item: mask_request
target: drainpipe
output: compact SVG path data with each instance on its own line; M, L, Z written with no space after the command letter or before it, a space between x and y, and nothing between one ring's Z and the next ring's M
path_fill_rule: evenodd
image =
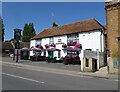
M103 30L103 29L99 31L101 31L100 38L100 51L102 54L102 44L103 46L102 42L102 38ZM100 55L98 51L98 55L97 53L99 59L98 60L99 64L98 62L98 70L101 65L100 63L102 59L101 55ZM104 63L104 58L103 61Z
M103 31L101 29L100 32L101 30L100 39L100 52L102 52L102 35Z

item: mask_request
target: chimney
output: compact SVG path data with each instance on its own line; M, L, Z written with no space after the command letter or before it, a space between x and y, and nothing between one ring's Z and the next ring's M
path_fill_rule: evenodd
M58 25L57 26L56 22L53 22L53 27L57 27Z

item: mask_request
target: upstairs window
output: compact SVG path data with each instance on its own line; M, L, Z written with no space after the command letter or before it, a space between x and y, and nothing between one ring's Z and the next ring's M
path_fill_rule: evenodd
M41 39L36 40L36 43L34 44L38 45L39 44L40 46L41 42Z
M53 44L54 42L54 41L53 37L50 37L49 40L49 44Z
M73 34L67 35L67 42L70 42L72 40L75 42L79 43L79 34L77 33L75 34Z

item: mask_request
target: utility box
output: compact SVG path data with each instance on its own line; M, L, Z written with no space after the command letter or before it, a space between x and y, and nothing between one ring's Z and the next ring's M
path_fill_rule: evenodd
M93 72L97 71L97 59L91 58L83 58L83 72Z

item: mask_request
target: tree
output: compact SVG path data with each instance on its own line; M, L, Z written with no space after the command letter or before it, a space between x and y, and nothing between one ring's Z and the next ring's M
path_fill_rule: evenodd
M0 40L4 41L4 29L5 31L3 21L0 15Z
M30 39L36 35L33 23L28 23L30 24L25 24L22 37L22 41L25 42L30 42Z
M33 23L30 23L29 25L30 37L31 38L35 36L36 35Z

